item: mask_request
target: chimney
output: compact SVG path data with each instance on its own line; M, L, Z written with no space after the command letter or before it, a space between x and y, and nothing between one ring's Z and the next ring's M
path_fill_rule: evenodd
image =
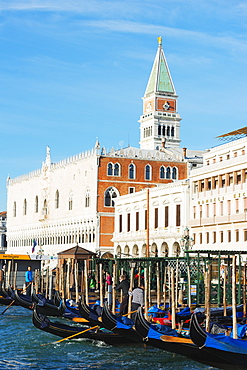
M187 148L183 148L182 151L183 149L183 157L186 158L187 150Z

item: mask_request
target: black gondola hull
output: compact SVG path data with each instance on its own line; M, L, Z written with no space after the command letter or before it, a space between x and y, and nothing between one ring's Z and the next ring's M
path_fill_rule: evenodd
M80 338L91 340L96 340L104 342L107 344L112 345L127 344L127 341L122 337L113 333L109 333L100 331L92 330L86 330L89 328L85 326L73 326L67 325L57 322L52 322L45 316L39 314L37 310L37 305L33 311L33 315L32 317L34 326L41 330L60 337L65 338L77 334L74 338L77 339L82 339Z
M108 307L107 302L105 302L103 307L102 316L102 322L104 326L105 327L109 330L111 330L115 333L116 333L125 337L130 341L140 343L142 343L142 339L135 329L133 328L126 329L117 327L117 318L109 311Z

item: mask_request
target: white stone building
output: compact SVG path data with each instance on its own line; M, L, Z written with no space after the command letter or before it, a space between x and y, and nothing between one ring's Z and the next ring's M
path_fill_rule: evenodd
M114 254L124 256L144 257L148 255L147 248L149 244L149 256L156 256L160 257L171 256L182 256L181 239L184 238L188 225L189 215L189 199L190 193L188 180L175 181L174 183L143 190L137 193L122 196L116 199L115 208L115 229L113 237L114 245Z
M0 253L5 253L5 252L7 248L6 238L7 230L7 212L5 211L1 212L0 213Z
M97 250L96 230L98 226L98 222L96 216L96 205L97 197L89 195L96 193L97 159L97 149L67 159L55 164L51 163L50 152L48 147L47 152L46 160L43 164L41 169L14 179L9 179L8 184L8 213L9 217L8 232L8 253L31 253L34 238L38 244L35 253L54 254L64 249L64 245L72 245L83 242L86 249L93 250ZM86 198L90 199L87 204Z
M219 250L246 251L247 244L247 145L246 128L221 136L225 138L236 138L239 133L244 133L243 137L226 143L213 148L204 154L203 161L203 166L190 172L191 192L190 220L189 224L192 231L195 242L193 249L198 250Z

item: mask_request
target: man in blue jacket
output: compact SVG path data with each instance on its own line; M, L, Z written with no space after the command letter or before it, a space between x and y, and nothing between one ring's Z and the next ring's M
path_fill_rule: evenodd
M32 267L30 266L28 266L27 271L25 273L25 279L26 291L26 295L31 296L31 288L33 281L33 276Z

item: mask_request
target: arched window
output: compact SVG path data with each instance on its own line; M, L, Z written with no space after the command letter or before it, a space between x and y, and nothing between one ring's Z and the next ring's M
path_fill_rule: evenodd
M170 126L167 126L167 136L170 136Z
M59 207L59 191L57 190L55 194L55 208L58 209Z
M89 190L87 190L85 198L85 207L89 207L90 205L90 194Z
M35 213L38 213L38 196L36 196L35 199Z
M161 125L158 125L158 135L161 135Z
M165 168L166 167L162 166L160 168L160 179L165 179Z
M114 207L115 203L114 202L114 198L118 197L116 189L113 187L111 187L109 188L105 191L104 201L104 205L107 207Z
M27 213L27 203L26 199L24 199L23 208L23 215L26 215Z
M45 198L43 206L43 215L47 215L48 213L47 201Z
M16 217L16 202L14 202L13 207L13 217Z
M124 254L125 256L129 256L130 254L130 249L128 245L127 244L124 248Z
M162 135L165 136L166 136L166 126L163 126L162 129Z
M137 256L138 256L139 252L138 245L135 244L133 247L132 251L132 255Z
M170 167L167 167L166 172L166 179L170 179L171 177L171 171Z
M151 166L150 165L146 165L145 168L145 180L151 180Z
M69 210L72 210L73 206L73 199L71 194L69 197Z
M177 169L178 168L174 167L172 169L172 179L175 179L173 180L177 179Z
M119 244L116 249L116 253L118 257L121 257L121 247Z
M174 127L172 125L171 130L171 136L174 137Z
M107 174L108 176L112 176L113 174L113 167L112 163L108 163L108 167Z
M135 165L131 163L129 166L129 179L135 179Z
M120 176L120 165L117 163L115 163L114 166L114 176Z

